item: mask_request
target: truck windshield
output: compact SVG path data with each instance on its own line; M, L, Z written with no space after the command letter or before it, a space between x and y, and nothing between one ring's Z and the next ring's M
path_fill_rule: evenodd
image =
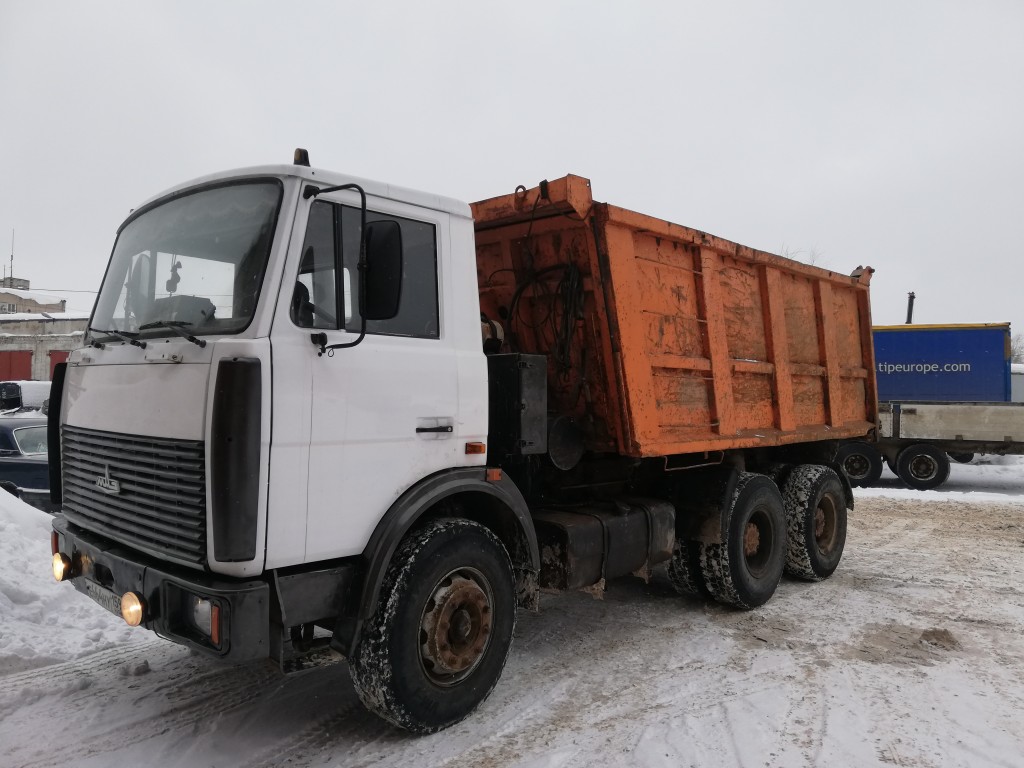
M282 193L282 184L271 179L200 189L145 209L120 231L90 324L91 328L110 329L146 337L171 335L175 331L167 325L183 326L192 335L231 334L244 330L253 318L272 242Z

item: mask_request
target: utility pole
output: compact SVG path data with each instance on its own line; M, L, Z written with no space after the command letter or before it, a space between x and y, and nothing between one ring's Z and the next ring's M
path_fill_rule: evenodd
M11 266L11 271L13 276L13 267L14 247L15 229L12 227L11 246L10 260ZM6 264L4 270L4 284L6 287L6 280L7 276L6 271Z

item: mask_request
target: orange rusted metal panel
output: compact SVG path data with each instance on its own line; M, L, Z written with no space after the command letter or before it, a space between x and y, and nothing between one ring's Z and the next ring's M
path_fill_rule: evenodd
M593 200L587 179L571 175L535 188L474 204L481 306L486 317L505 325L507 349L548 355L549 405L554 415L571 414L585 433L588 449L640 458L863 436L873 427L876 409L869 301L870 268L846 276L759 251L698 231Z

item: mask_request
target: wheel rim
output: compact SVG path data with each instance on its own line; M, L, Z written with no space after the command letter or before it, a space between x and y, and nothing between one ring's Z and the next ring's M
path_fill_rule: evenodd
M472 568L462 568L450 572L436 584L422 614L420 628L420 660L424 673L435 684L446 687L457 684L471 675L481 662L489 642L493 620L493 594L489 583L480 571Z
M911 476L918 481L929 481L936 477L938 470L938 464L932 457L922 454L913 457L908 465L908 469Z
M838 514L835 499L830 495L824 495L819 501L814 514L814 533L815 543L820 553L827 555L832 551L836 542Z
M771 559L775 533L770 516L764 510L758 509L753 512L744 529L743 542L743 556L749 573L756 578L766 575Z
M866 478L871 470L870 461L862 454L852 454L845 459L843 465L844 470L849 478L859 480Z

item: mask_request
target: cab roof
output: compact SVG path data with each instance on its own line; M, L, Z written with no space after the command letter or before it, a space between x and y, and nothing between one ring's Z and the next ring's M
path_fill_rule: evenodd
M455 199L372 180L295 164L281 164L248 167L217 172L181 183L165 190L143 202L135 211L148 207L164 199L192 188L227 180L264 177L295 178L324 187L355 183L363 188L369 198L389 199L466 218L472 217L469 204Z

